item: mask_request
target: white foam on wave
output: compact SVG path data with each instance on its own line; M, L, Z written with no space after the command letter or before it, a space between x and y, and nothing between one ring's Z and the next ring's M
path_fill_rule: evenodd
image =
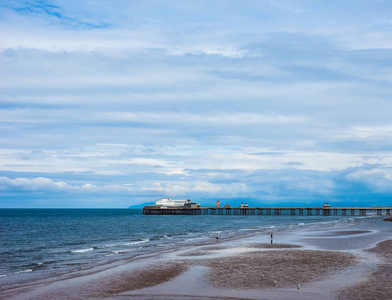
M249 228L245 228L243 229L238 229L238 231L254 231L258 229Z
M31 269L26 269L28 270L24 270L14 273L17 275L23 273L28 273L34 271Z
M304 223L297 223L298 226L304 226L306 224Z
M176 244L158 244L157 247L170 247Z
M117 246L127 246L139 244L148 242L149 241L151 240L148 238L146 239L145 239L137 241L129 242L125 243L111 244L105 245L99 248L119 247Z
M172 236L164 235L160 237L159 240L164 240L171 239L175 238Z
M224 231L210 231L206 233L213 234L220 234Z
M191 242L189 241L204 239L203 237L200 237L196 238L187 239L183 242Z
M131 248L133 249L121 250L115 250L111 252L114 254L116 254L129 252L135 250L135 248Z
M99 264L107 262L109 260L101 260L103 261L98 261L97 264Z
M70 252L75 253L83 253L87 252L92 251L95 249L93 248L88 248L86 249L73 250Z
M140 241L130 242L129 245L132 245L144 243L148 242L150 239L148 238Z

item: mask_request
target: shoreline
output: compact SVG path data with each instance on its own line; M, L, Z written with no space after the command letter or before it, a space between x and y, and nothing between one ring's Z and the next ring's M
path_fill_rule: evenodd
M388 270L388 264L383 257L388 254L388 247L382 247L382 251L375 246L382 242L392 245L392 241L386 242L392 235L392 227L389 222L383 222L379 219L351 224L338 224L324 228L320 227L278 231L274 232L274 244L270 244L269 235L256 233L193 245L185 245L178 248L138 257L131 260L118 261L86 270L49 279L12 286L0 292L1 299L46 299L53 298L82 299L89 298L112 299L195 299L232 299L236 298L259 299L315 299L359 299L354 297L357 282L362 279L371 280L370 275L377 277L382 288L383 276L379 269ZM368 292L363 288L364 295ZM278 267L279 262L284 262Z

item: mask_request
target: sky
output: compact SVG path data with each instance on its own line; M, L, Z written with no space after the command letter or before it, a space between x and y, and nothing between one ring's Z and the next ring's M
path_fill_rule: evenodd
M156 201L161 198L190 199L203 205L212 205L218 200L235 205L245 202L252 206L300 205L321 206L326 202L336 206L392 205L392 1L370 0L334 0L196 1L56 0L50 1L0 0L0 208L122 208Z

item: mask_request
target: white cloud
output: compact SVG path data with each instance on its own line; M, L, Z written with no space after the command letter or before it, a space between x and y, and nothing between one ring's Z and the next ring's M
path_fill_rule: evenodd
M230 197L230 195L235 195L237 196L246 192L248 187L243 183L229 183L231 184L219 183L221 184L200 181L192 182L179 182L173 181L167 182L161 181L152 183L151 186L143 187L142 190L149 191L155 191L163 193L166 195L180 196L193 195L200 193L204 194L208 194L212 196L226 197Z
M53 191L65 191L71 188L66 182L60 181L55 182L50 179L41 177L30 179L26 178L22 178L10 179L6 177L0 177L0 189L5 190L28 191L44 191L48 192Z
M147 192L157 192L157 194L177 196L186 196L200 194L218 195L222 197L233 195L238 195L247 191L247 186L243 183L212 183L204 181L192 181L188 182L180 181L167 181L140 183L137 186L128 184L118 185L119 184L98 186L93 184L87 183L79 185L75 185L69 184L63 181L54 181L48 178L39 177L35 178L19 178L11 179L7 177L0 177L0 190L4 192L31 192L54 193L81 193L94 195L98 193L135 194Z
M366 186L379 193L392 193L392 168L371 168L373 169L357 170L347 175L347 179L350 181L362 184Z
M371 126L363 127L359 126L357 127L353 127L351 131L350 130L350 135L355 136L366 139L367 138L375 136L381 136L385 138L391 137L392 135L392 126Z
M0 177L0 190L7 192L32 192L55 193L82 193L93 194L101 192L128 192L132 191L132 187L125 185L114 185L98 186L90 183L80 184L82 185L69 184L63 181L55 181L51 179L42 177L32 178L18 178L12 179L2 176L4 177Z

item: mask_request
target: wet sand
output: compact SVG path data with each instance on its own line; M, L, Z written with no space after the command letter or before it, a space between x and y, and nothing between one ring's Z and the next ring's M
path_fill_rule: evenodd
M242 255L217 259L211 259L205 263L211 270L208 276L209 281L213 286L226 288L245 289L271 288L288 287L296 288L298 284L302 285L317 280L321 280L332 272L349 266L355 264L356 260L354 255L341 252L333 251L303 250L291 250L277 251L272 250L268 251L249 252Z
M0 294L2 299L82 299L91 299L114 296L123 292L141 289L158 285L171 280L187 270L187 265L179 263L172 262L170 263L144 268L140 268L132 271L104 272L99 277L87 275L61 281L56 281L48 283L44 283L34 286L25 286L11 290L6 293Z
M339 296L340 299L354 300L359 299L370 299L374 300L381 299L392 299L392 240L388 240L380 243L374 248L366 251L374 253L381 258L380 264L376 270L359 282L347 289L340 291Z
M213 245L202 244L182 247L168 251L162 251L153 256L142 257L134 261L119 262L115 265L101 266L95 269L66 276L33 282L24 285L7 287L0 292L0 299L317 299L389 299L392 292L390 284L392 280L392 225L379 219L379 222L341 225L335 227L276 232L273 237L280 243L270 244L267 233L257 234L235 240L225 241L223 237Z
M329 234L324 235L324 236L328 236L332 237L337 236L342 236L353 235L366 233L370 233L372 231L364 231L366 230L358 231L354 231L350 230L352 231L336 231Z

